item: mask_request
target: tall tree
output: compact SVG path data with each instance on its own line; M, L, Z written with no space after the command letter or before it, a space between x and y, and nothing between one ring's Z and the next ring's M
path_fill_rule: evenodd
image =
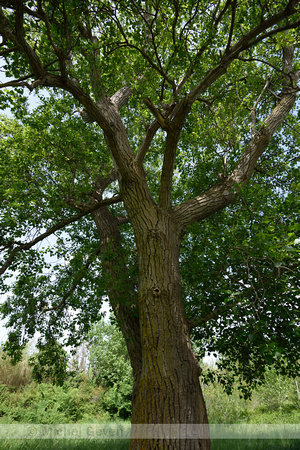
M200 367L191 345L190 334L192 329L209 349L222 350L223 364L234 367L236 360L242 374L249 380L263 372L262 363L276 363L280 370L293 372L297 359L294 337L297 294L297 268L294 255L296 213L288 214L287 209L295 204L294 153L298 149L299 129L293 110L299 89L297 83L300 73L298 59L299 1L154 1L88 1L0 0L1 55L6 75L13 79L1 84L3 105L13 103L19 122L3 121L1 151L2 246L4 257L1 273L18 272L13 292L1 309L12 329L8 346L15 351L22 344L25 332L30 336L39 327L48 341L58 338L67 325L74 341L98 317L101 300L106 294L125 338L133 370L132 424L207 424L208 420L199 381ZM210 439L174 439L167 440L131 440L131 448L210 449ZM56 235L56 255L64 259L64 264L46 272L42 248L37 246L52 234ZM41 92L41 107L30 116L22 100L28 91ZM271 198L283 220L276 220L266 207ZM269 181L276 172L278 185ZM79 107L80 117L76 117L74 107ZM50 90L45 98L41 89ZM264 225L269 234L261 232Z

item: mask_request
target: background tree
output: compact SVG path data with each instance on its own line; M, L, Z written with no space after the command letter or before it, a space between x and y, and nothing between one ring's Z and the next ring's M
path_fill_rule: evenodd
M113 322L113 317L110 323L106 323L104 319L93 325L87 336L87 344L89 348L89 376L100 386L106 389L103 398L103 403L104 407L111 415L127 419L131 414L131 397L133 380L132 371L128 355L125 341L119 329Z
M46 341L46 343L39 342L36 347L37 352L29 358L29 365L33 367L32 373L33 379L40 383L43 382L47 382L51 381L53 384L62 385L68 376L67 371L68 359L68 355L66 351L59 342ZM52 364L54 360L56 364Z
M119 1L15 1L0 1L1 54L6 74L14 79L3 84L2 103L14 105L19 122L2 121L1 176L3 274L16 273L16 283L2 310L12 328L7 346L14 354L37 329L42 330L46 342L62 337L64 328L69 329L68 342L74 344L98 317L102 298L107 295L126 342L133 371L132 423L207 423L207 414L199 382L200 368L190 342L190 332L194 329L204 348L220 350L224 356L223 363L231 366L249 380L263 375L263 364L276 362L278 369L293 374L298 358L295 340L298 268L294 252L297 212L287 212L295 203L295 170L299 136L296 110L292 111L297 97L299 72L298 55L299 1L215 1ZM174 440L168 441L132 440L130 448L168 448L205 449L210 447L209 440ZM42 88L50 89L46 99L41 92L41 106L31 115L27 113L23 95ZM45 262L45 252L63 259L63 264ZM47 248L38 246L53 233L57 240ZM81 118L74 115L78 106ZM267 206L274 206L270 215Z

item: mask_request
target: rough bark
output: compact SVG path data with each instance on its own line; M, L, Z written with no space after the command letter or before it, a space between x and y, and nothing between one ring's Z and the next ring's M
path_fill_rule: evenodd
M163 209L155 205L149 191L142 171L137 167L135 180L121 182L122 192L135 234L137 246L139 269L138 298L141 336L142 370L136 381L136 396L133 401L132 424L207 424L207 416L199 382L200 368L197 360L192 350L190 340L190 330L185 315L182 293L179 265L179 253L181 236L171 209ZM210 449L209 440L144 440L133 439L130 449Z
M133 220L138 230L136 234L139 258L138 308L134 286L128 275L121 249L121 240L116 218L112 217L106 206L92 213L99 233L102 264L105 273L109 274L108 287L108 295L126 342L134 373L134 386L132 400L132 424L208 424L205 405L199 381L200 369L198 361L192 350L190 339L190 329L185 316L179 267L179 250L181 239L172 212L165 212L152 204L140 214L133 214ZM210 449L209 439L131 439L130 449ZM138 210L138 206L143 198L147 197L147 193L139 188L140 197L135 196L132 206L133 211Z
M190 332L185 316L178 262L179 241L172 218L167 214L162 214L159 210L154 224L145 228L144 235L139 243L141 259L139 274L139 295L142 353L142 370L137 382L137 395L132 413L132 424L204 424L208 423L206 411L199 382L200 368L197 360L192 350L189 336ZM189 440L184 441L174 439L154 440L132 440L130 449L210 449L209 441Z
M148 188L143 170L135 164L132 177L128 179L121 179L121 196L126 199L127 208L135 234L139 259L138 304L136 302L135 288L129 278L121 249L121 241L116 218L112 217L107 208L103 207L92 213L99 232L101 249L102 265L104 272L109 274L108 295L126 340L134 374L134 385L132 401L132 424L209 424L199 381L200 369L198 361L192 350L190 339L190 328L185 316L179 265L179 252L182 235L178 227L172 210L159 208L154 202ZM210 439L131 439L130 449L210 449Z

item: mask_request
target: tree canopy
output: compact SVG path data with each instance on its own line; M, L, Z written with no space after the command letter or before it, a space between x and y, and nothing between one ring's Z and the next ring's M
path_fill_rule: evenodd
M278 371L292 375L298 371L297 331L299 287L299 148L300 140L298 92L299 64L299 1L138 1L17 1L0 1L1 55L6 76L12 78L0 85L2 106L12 106L15 119L1 118L0 169L2 286L5 291L5 278L15 276L8 296L0 309L11 330L6 345L14 353L38 330L46 340L65 338L65 344L74 345L99 317L103 299L108 296L127 344L136 380L147 363L148 350L170 342L170 349L189 338L179 338L191 332L201 345L201 352L217 352L222 355L221 365L251 384L262 378L266 365L275 365ZM29 110L28 99L33 90L41 101L33 111ZM169 338L160 338L169 327Z

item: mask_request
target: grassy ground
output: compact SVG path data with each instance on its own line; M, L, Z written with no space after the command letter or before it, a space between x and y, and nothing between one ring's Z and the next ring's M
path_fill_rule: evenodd
M0 442L0 449L3 450L128 450L129 444L129 440L111 440L107 441L91 440L34 440L28 441L10 440Z
M4 441L0 443L0 450L7 450L128 450L129 444L129 440L111 440L107 441L87 440L47 440L17 441L9 440L11 441ZM269 440L263 439L259 440L255 439L241 440L218 440L220 439L212 441L212 450L299 450L299 441L295 440Z
M129 446L129 439L108 440L66 439L21 440L11 439L0 442L0 450L128 450ZM216 439L212 441L212 450L298 450L300 447L300 440L278 439ZM253 411L248 418L245 417L244 423L263 424L272 423L270 424L283 423L299 423L299 410L288 413L283 413L272 411L268 412L256 411L256 415Z
M270 440L260 439L262 440L255 439L251 440L218 440L212 441L212 450L299 450L299 441L295 440L277 440L279 439Z

